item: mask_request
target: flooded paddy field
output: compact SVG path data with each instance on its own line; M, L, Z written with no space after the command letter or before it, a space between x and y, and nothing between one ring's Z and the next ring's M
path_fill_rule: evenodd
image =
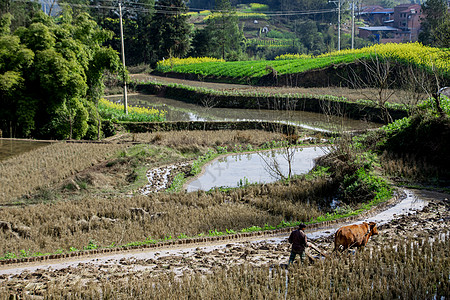
M185 185L188 192L199 190L203 190L207 191L216 187L236 187L254 183L264 183L273 182L281 179L281 175L287 177L289 169L289 163L286 157L287 153L282 150L275 150L271 151L230 155L214 160L204 167L202 174ZM325 154L325 148L315 147L304 147L290 150L292 154L291 165L291 171L293 175L298 175L308 173L314 166L314 160ZM277 165L279 173L275 172L273 163Z
M37 149L37 148L45 146L51 144L51 142L45 141L24 140L20 139L16 139L0 138L0 161L4 160L13 156L16 155Z
M206 105L201 106L180 101L151 95L139 94L133 94L128 97L128 102L133 105L137 105L147 107L151 107L166 111L166 116L168 121L262 121L273 121L292 124L305 128L320 131L334 131L363 130L382 126L377 123L361 121L343 117L331 116L327 116L323 114L300 111L244 109L218 108ZM111 101L121 101L122 96L110 96L106 97Z

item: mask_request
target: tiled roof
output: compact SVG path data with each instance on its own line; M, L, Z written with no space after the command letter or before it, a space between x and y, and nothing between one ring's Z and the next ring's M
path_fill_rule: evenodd
M359 27L359 29L370 31L398 31L398 29L390 26L374 26L372 27Z

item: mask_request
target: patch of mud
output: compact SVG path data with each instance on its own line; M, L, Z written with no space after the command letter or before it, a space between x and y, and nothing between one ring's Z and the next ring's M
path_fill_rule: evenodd
M190 173L191 168L189 163L178 163L175 164L154 168L147 171L146 175L149 183L140 189L139 188L139 193L145 195L156 192L163 191L168 188L169 188L172 181L175 176L179 173L183 173L187 174Z

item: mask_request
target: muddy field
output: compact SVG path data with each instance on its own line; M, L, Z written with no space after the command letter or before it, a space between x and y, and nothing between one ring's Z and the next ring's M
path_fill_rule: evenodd
M34 295L33 299L38 299L50 294L57 293L63 295L72 291L81 291L84 287L98 291L105 291L105 285L109 285L114 291L114 286L122 286L135 279L176 277L218 274L240 265L261 268L270 268L287 262L289 254L289 245L285 240L287 236L275 238L283 242L275 242L273 238L251 238L242 240L166 248L162 248L145 254L141 251L117 253L113 256L106 257L102 256L84 258L80 261L49 261L47 266L42 264L20 265L11 265L0 268L0 294L6 299L10 294L27 295ZM379 227L380 234L371 238L367 247L362 251L357 253L353 252L341 254L338 258L334 255L326 259L337 260L342 260L349 255L364 256L386 247L430 239L435 240L449 239L450 219L450 206L449 195L435 192L426 193L426 201L429 201L423 210L409 213ZM311 241L329 253L333 248L333 236L334 230L330 230L326 237ZM308 268L313 268L318 262L309 261ZM313 250L308 250L311 255L319 258ZM443 260L448 263L450 258L448 256Z

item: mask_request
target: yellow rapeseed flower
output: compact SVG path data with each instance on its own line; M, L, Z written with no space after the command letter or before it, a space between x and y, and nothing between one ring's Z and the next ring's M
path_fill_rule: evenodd
M164 116L166 112L167 111L160 110L153 108L149 108L137 106L133 106L129 105L128 108L128 112L132 114L133 113L139 114L156 115ZM118 110L123 110L123 104L115 103L107 100L103 98L101 98L99 102L106 107L111 109Z
M414 43L405 43L399 44L395 43L379 44L358 49L336 51L320 55L317 57L325 57L355 54L375 54L383 57L396 59L400 61L408 62L412 64L421 65L431 68L436 68L448 72L450 71L450 51L447 49L443 49L421 45L423 44L416 42Z
M171 58L162 60L157 63L157 68L164 67L171 67L179 65L187 65L200 63L209 62L225 62L225 60L223 59L219 59L211 57L198 57L178 58L173 57Z

